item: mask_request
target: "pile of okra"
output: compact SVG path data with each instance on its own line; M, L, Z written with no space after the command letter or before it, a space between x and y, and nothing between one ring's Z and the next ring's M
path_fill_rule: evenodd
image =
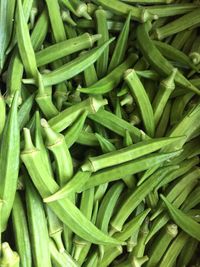
M0 0L0 209L0 267L169 267L200 267L200 169L199 165L200 141L200 1L171 0Z

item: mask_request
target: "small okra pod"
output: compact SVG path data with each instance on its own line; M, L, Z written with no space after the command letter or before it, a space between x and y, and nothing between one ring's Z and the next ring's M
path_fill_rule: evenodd
M64 185L62 183L62 187L54 194L48 197L43 199L43 201L49 203L47 202L57 201L57 200L65 198L71 195L71 194L81 190L82 185L84 185L90 177L91 176L91 172L88 172L78 171L71 179L68 183Z
M124 59L125 55L127 49L128 41L130 26L131 13L129 13L119 36L116 43L114 51L112 55L108 69L108 72L112 71L112 70L120 64L121 64Z
M105 0L96 0L97 4L101 5L102 6L106 9L110 10L115 14L126 16L130 13L131 13L131 19L141 22L144 22L150 19L157 19L158 17L157 15L153 15L145 9L140 7L136 7L119 1L111 0L109 2Z
M191 26L197 27L197 26L200 22L199 14L200 10L200 8L196 7L193 11L189 12L182 16L172 21L160 28L156 29L156 34L159 40L160 40L167 37L182 31L186 29L193 27Z
M34 50L35 51L36 51L40 50L48 31L49 22L48 17L47 11L45 8L40 15L32 31L31 36L31 40L32 46Z
M42 74L38 73L38 83L39 89L38 87L38 92L35 98L38 105L47 119L51 119L51 118L56 116L59 112L55 106L52 101L52 90L51 86L49 87L44 87L41 75Z
M149 260L146 266L149 267L153 267L158 265L161 259L169 246L169 245L173 239L177 236L178 232L178 228L177 225L173 224L168 224L160 233L157 238L153 243L153 244L150 248L149 253L148 251Z
M0 191L0 200L2 200L1 212L1 219L0 232L3 232L6 228L7 222L10 215L14 200L16 189L17 191L17 183L19 168L20 139L20 131L18 123L18 113L17 111L19 94L16 92L12 102L10 110L7 117L1 138L0 155L1 160L0 161L0 177L1 182Z
M164 137L164 138L145 140L121 149L94 157L89 157L85 164L81 167L83 171L90 171L95 172L101 169L102 169L123 163L143 156L156 151L157 150L166 146L176 141L183 139L183 137L169 138Z
M174 68L171 74L165 79L160 82L159 90L158 91L153 101L153 105L152 103L154 114L154 118L156 127L163 113L163 111L172 92L175 88L175 83L174 81L177 70L178 69Z
M161 168L154 173L156 174L151 175L151 177L141 185L133 191L133 193L128 196L123 202L119 209L117 214L114 217L111 222L112 227L117 231L121 231L122 228L125 222L137 206L137 205L141 203L144 198L152 191L163 178L167 173L176 168L178 167L174 166L168 166L170 167L165 167Z
M52 239L49 239L50 250L52 263L57 267L69 266L72 267L79 267L79 265L71 256L71 255L66 252L67 251L60 253Z
M49 15L49 19L51 24L52 31L55 41L56 42L60 42L66 40L66 35L65 30L62 19L60 11L60 7L58 1L59 0L45 0L47 7Z
M58 177L57 177L59 186L62 186L67 182L70 180L73 175L73 167L71 155L65 142L65 139L63 135L54 131L49 125L46 120L42 119L41 122L45 135L46 139L46 145L49 150L53 153L56 163L56 169L58 173Z
M71 2L70 4L73 8L71 10L75 15L79 17L83 17L89 20L91 20L91 18L87 11L87 7L86 3L82 2L84 1L76 0L72 0L69 2ZM65 0L64 0L65 2L67 1Z
M1 116L0 125L0 138L1 136L5 125L6 119L6 105L5 100L0 91L0 112Z
M26 200L28 220L29 230L30 232L31 246L33 258L34 266L39 267L45 266L50 267L52 266L50 257L49 238L48 234L47 223L45 215L45 213L42 201L39 195L31 182L30 180L29 182L29 177L27 177L25 183L26 181ZM42 246L42 251L41 249Z
M26 22L23 9L21 0L18 0L17 3L17 30L16 28L17 34L18 46L21 58L25 68L26 72L29 77L33 77L36 78L38 73L34 51L31 42L28 26Z
M67 56L84 49L91 48L97 40L101 38L101 35L95 34L97 35L92 35L88 33L85 33L81 35L74 38L73 38L59 42L48 47L42 50L37 52L36 55L37 66L42 66L46 64L48 64L56 60ZM51 55L51 57L48 56Z
M99 35L100 33L102 37L98 42L98 46L102 45L105 42L109 40L109 35L107 23L106 12L100 6L95 12L96 21L97 25L97 31ZM107 46L101 55L97 60L96 64L97 76L100 78L104 77L107 72L108 64L109 50L109 46Z
M16 192L12 212L12 219L14 234L15 239L14 237L16 247L20 257L20 266L25 267L30 267L32 266L32 262L31 247L27 221L25 208L24 208L22 200L20 195L19 192Z
M65 224L75 233L81 237L93 243L105 245L110 244L116 245L121 244L121 242L105 234L96 227L91 221L87 219L73 203L67 198L47 204L52 210L64 224ZM33 146L29 130L24 128L25 138L25 146L24 150L21 155L22 160L26 167L36 187L43 199L55 193L59 188L58 184L55 181L52 176L50 176L45 166L42 163L41 165L42 159L40 151Z
M196 239L192 238L190 238L183 248L182 251L181 251L177 261L177 267L188 266L190 262L192 259L193 258L198 246L198 241Z
M173 66L165 57L164 58L158 49L157 49L149 35L148 31L151 26L148 22L147 23L141 24L138 26L137 31L137 40L140 47L140 49L146 59L149 63L157 72L163 76L170 75L174 67ZM181 73L181 72L177 71L177 73L175 77L175 82L182 87L186 89L188 89L194 92L199 95L200 91L187 80Z
M161 196L161 197L165 204L167 208L170 215L175 222L180 228L191 236L199 241L200 239L200 226L197 222L180 210L173 205L162 195Z
M156 153L149 156L144 156L143 158L121 164L117 166L105 169L106 170L101 170L93 174L89 180L82 186L82 191L95 186L120 179L125 176L130 175L132 175L140 172L152 167L156 164L160 164L165 161L170 159L171 158L175 157L180 154L180 151L177 152L167 153L166 154Z
M110 73L87 88L80 88L79 91L83 93L98 95L104 94L109 92L118 86L123 77L124 71L125 71L133 65L137 59L138 58L136 54L131 54L125 61L111 71Z
M68 149L76 142L79 137L80 134L82 130L86 119L88 114L88 112L87 110L83 112L75 121L64 133L65 141L67 145Z
M21 265L20 260L20 258L18 254L10 248L10 245L6 242L5 242L1 244L1 252L0 263L0 267L19 267Z
M180 254L181 251L186 244L187 244L189 237L186 233L182 231L178 235L172 243L164 255L164 256L160 262L159 266L162 267L170 267L174 266L175 263L177 258Z
M140 80L135 71L136 70L130 69L125 72L125 76L124 78L128 85L130 90L131 95L133 95L134 99L135 99L140 110L141 115L143 120L144 126L148 135L153 136L154 136L155 127L153 115L153 110L150 101L142 84Z
M95 133L95 137L96 136L98 140L103 153L107 153L113 151L117 150L116 149L114 145L107 139L105 138L101 135L97 133Z
M56 85L57 84L65 81L75 76L83 71L92 64L96 61L106 48L113 40L114 39L110 39L110 40L100 46L95 48L80 56L65 64L54 70L49 73L45 74L42 75L44 86ZM35 79L23 79L23 82L26 83L34 84L36 83Z
M62 223L51 209L47 206L46 209L47 219L48 227L48 231L49 235L53 240L55 243L57 248L60 253L63 253L65 250L62 239L63 225Z
M63 21L68 23L72 26L76 26L77 24L76 23L72 18L70 14L69 10L62 10L61 15Z
M107 104L107 100L105 99L98 99L91 97L90 97L85 100L84 100L77 104L73 105L59 113L59 114L48 121L49 124L55 132L60 132L65 129L77 119L80 114L84 111L88 111L88 114L96 113L102 106Z

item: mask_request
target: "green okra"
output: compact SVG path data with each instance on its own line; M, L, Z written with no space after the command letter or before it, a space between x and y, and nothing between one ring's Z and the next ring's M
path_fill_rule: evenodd
M200 10L197 6L193 11L189 12L173 21L168 23L168 24L163 26L163 27L156 29L156 34L158 38L158 39L162 39L179 32L192 27L192 26L196 26L200 23L199 14Z
M24 101L19 110L18 115L18 120L20 131L23 128L30 119L30 113L33 106L34 100L35 95L33 94L31 95Z
M88 114L92 114L97 112L102 106L107 104L107 100L105 99L98 99L91 97L90 97L85 100L66 109L59 113L59 114L48 121L49 124L55 132L60 132L65 129L72 123L76 120L79 115L84 111L88 111Z
M42 75L43 82L44 86L48 86L57 84L65 81L75 76L84 70L96 61L103 52L106 47L114 40L112 39L98 47L93 49L85 54L80 56L69 62L58 68L57 69L50 72ZM34 84L37 82L33 79L23 79L24 84L25 83L30 83Z
M45 134L46 140L46 145L47 147L53 154L56 164L57 173L58 177L57 177L59 186L62 186L70 180L73 175L73 169L72 158L65 142L65 139L63 135L52 130L52 129L49 125L46 120L42 119L41 121L41 125L43 128Z
M71 54L79 51L84 49L91 48L96 41L101 38L101 35L95 34L97 35L90 35L89 33L85 33L81 35L74 38L73 38L59 42L48 47L42 50L37 52L36 55L37 67L42 66L46 64L48 64L56 60L67 56ZM51 55L51 57L48 56Z
M0 112L1 116L0 127L0 136L1 136L5 125L6 119L6 105L5 100L1 93L0 94Z
M148 33L150 24L148 23L143 23L145 24L140 24L137 29L137 39L138 43L140 46L141 51L149 63L160 75L164 76L168 75L172 72L173 68L172 64L166 59L165 59L156 47L153 42L150 38ZM199 94L199 90L194 86L178 71L175 77L175 82L179 85L186 89L187 89L191 90L197 94Z
M130 90L131 95L133 96L136 101L138 106L140 110L141 115L144 125L146 131L148 135L153 136L154 136L155 127L153 115L153 110L150 101L142 84L134 69L130 69L126 71L125 74L124 78L127 83Z
M110 61L108 69L108 72L112 71L112 70L120 64L121 64L124 59L126 51L128 44L128 40L130 27L130 23L131 13L129 13L125 22L122 30L121 31L116 43L115 48Z
M111 223L112 227L117 231L121 231L122 228L124 223L137 206L148 194L150 192L153 190L165 175L174 169L178 167L174 166L168 166L170 167L165 167L161 168L146 181L144 183L134 190L132 194L123 202L119 209L117 214L114 217Z
M109 35L106 18L106 14L104 10L100 7L95 12L95 16L96 20L97 30L98 34L101 34L102 38L99 40L98 41L98 47L109 40ZM96 65L97 76L100 78L104 77L107 72L108 64L109 50L109 46L107 46L104 50L103 52L97 60Z
M65 223L75 233L81 237L91 242L99 244L117 244L122 243L106 235L92 224L80 211L68 198L66 198L48 204L49 206L63 223ZM25 150L21 154L21 158L25 165L28 170L29 174L33 180L43 199L47 197L56 192L59 188L58 184L54 180L48 173L47 170L43 164L38 167L38 163L42 163L41 155L40 151L35 148L32 143L30 133L28 129L24 129L25 137ZM46 182L48 178L48 183Z
M171 216L178 226L195 239L200 240L200 232L199 230L200 226L197 222L180 210L173 205L162 195L161 196L161 197L165 204Z
M182 231L178 235L172 243L169 248L166 252L159 265L161 267L172 267L176 261L176 260L182 249L187 242L189 238L189 237L186 233Z
M29 234L27 221L25 208L24 208L21 196L20 196L19 192L16 192L15 198L12 211L12 217L13 227L15 239L15 244L20 257L20 265L23 267L31 267L32 265L32 260L31 249L30 238Z
M5 242L1 244L1 255L2 253L0 260L0 267L19 267L20 265L20 259L18 254L10 248L10 245L6 242Z
M200 191L200 187L198 187L200 186L196 187L188 197L183 205L182 204L182 209L186 211L188 211L200 203L200 198L199 193Z
M31 182L29 177L26 177L26 203L28 218L28 224L30 233L31 245L31 249L33 258L34 266L40 267L41 266L46 266L50 267L52 266L50 256L49 239L47 225L47 221L46 221L44 209L42 201L38 193ZM42 251L41 249L42 246Z
M52 28L52 32L55 40L56 42L60 42L66 40L66 35L65 30L61 16L59 2L58 4L58 0L45 0L47 7L49 15L50 23Z
M166 146L169 144L182 139L184 137L177 137L173 139L165 137L166 138L154 139L146 140L115 151L104 154L94 157L90 157L82 167L83 172L84 171L90 171L95 172L101 169L102 169L130 161L156 151L161 148Z
M87 88L80 88L79 91L83 93L98 95L104 94L109 92L115 88L120 82L123 77L124 71L125 71L134 64L137 59L138 58L136 54L131 54L127 60L126 60L110 72L110 73Z
M171 241L176 237L178 233L178 229L177 225L173 224L168 224L161 232L158 236L156 240L154 241L153 245L150 249L149 254L148 252L149 260L146 266L149 267L158 265L164 253L165 253L169 246Z
M96 138L97 136L98 141L103 153L107 153L113 151L117 150L116 149L114 145L108 140L99 134L97 133L95 133Z
M18 114L17 110L18 102L18 92L16 92L14 97L12 103L4 128L1 138L0 157L1 158L0 163L0 177L1 182L0 193L0 198L3 202L1 209L1 219L0 232L5 231L7 223L13 205L16 189L17 191L17 183L19 168L20 139L20 132L18 122Z

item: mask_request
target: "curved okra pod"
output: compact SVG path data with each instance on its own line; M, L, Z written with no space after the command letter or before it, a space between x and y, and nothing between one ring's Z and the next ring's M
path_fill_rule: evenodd
M48 64L56 60L74 53L84 49L91 48L96 41L101 38L101 35L95 34L97 35L90 35L89 33L85 33L81 35L74 38L68 39L48 47L42 50L37 52L36 55L37 66L42 66L46 64ZM48 56L51 55L51 57Z
M77 118L83 111L87 111L89 115L90 114L96 113L102 106L107 104L107 100L105 99L98 99L91 97L90 97L85 100L66 109L61 112L56 116L48 121L49 124L55 132L60 132L66 128L77 119Z
M102 45L104 43L109 40L109 35L107 23L106 12L100 6L95 12L96 22L97 28L97 32L99 35L100 33L102 37L99 41L98 39L98 46ZM109 46L107 46L104 50L103 52L97 60L96 65L97 76L100 78L104 77L107 72L108 64L109 50Z
M49 15L50 22L52 30L53 35L55 40L55 42L60 42L66 40L66 35L64 26L61 15L60 10L60 8L58 0L45 0L47 7Z
M66 144L68 148L69 149L77 140L82 130L86 119L88 114L88 112L87 110L83 112L75 121L66 131L64 134Z
M26 71L27 75L36 79L38 71L37 68L36 60L30 37L29 32L28 26L26 22L23 9L21 0L17 1L17 27L16 32L17 30L17 36L18 44L20 55Z
M143 23L145 24L140 24L137 29L137 40L139 44L141 50L143 54L151 66L159 73L163 76L170 75L171 71L172 72L173 68L172 64L166 59L165 59L156 47L151 39L148 34L149 28L150 25L147 23ZM186 89L188 89L194 92L199 95L200 91L194 86L178 71L175 77L175 82L182 87Z
M176 237L178 233L178 229L177 225L173 224L168 224L158 236L156 240L154 242L148 253L149 259L146 266L149 267L157 266L169 246L170 242Z
M51 73L43 74L42 77L44 86L48 86L57 84L65 81L75 76L86 69L88 67L96 61L103 52L108 45L114 40L110 38L110 40L100 46L95 48L88 52L80 56L58 68L57 69L50 72ZM33 79L23 79L24 84L25 83L31 83L36 84L34 83L38 82Z
M189 237L186 233L182 231L182 232L179 233L175 240L173 240L173 241L169 248L164 255L164 256L161 261L159 265L161 267L170 267L174 266L174 264L181 251L188 241Z
M25 211L20 194L16 191L12 212L12 220L16 247L20 257L20 265L23 267L31 267L32 265L31 247L29 234L27 220Z
M200 22L200 16L199 18L200 8L196 7L193 11L189 12L182 16L172 21L160 28L156 29L156 34L158 38L158 39L162 39L177 33L189 28L193 27L191 26L197 27L197 26Z
M131 54L128 58L128 59L112 70L109 74L98 81L87 88L82 88L78 89L80 92L90 94L99 95L107 93L114 89L120 82L123 77L124 72L133 65L138 58L139 57L135 54Z
M200 226L197 222L180 210L173 205L162 195L161 196L161 197L165 204L172 218L180 228L191 236L199 241L200 239Z
M0 125L0 138L1 136L5 125L6 119L6 105L5 100L0 91L0 112L1 116Z
M18 113L17 111L19 94L16 92L7 118L1 138L0 157L1 158L0 163L0 175L1 179L0 194L0 198L3 202L1 209L1 218L0 233L6 229L7 222L13 205L15 193L17 188L17 183L19 167L20 140L20 132L18 122Z
M20 260L19 256L16 252L12 250L7 242L5 242L1 244L1 254L0 263L0 267L19 267L20 265Z
M132 94L135 100L136 100L137 104L139 107L140 111L147 134L153 137L154 136L155 126L154 122L153 111L150 101L142 84L140 80L135 71L136 70L130 69L126 71L125 74L124 78L127 83L130 90L131 96Z
M114 13L125 16L128 16L129 13L131 13L131 19L141 22L144 22L150 19L157 19L158 17L157 15L153 15L145 9L144 8L132 6L122 2L114 0L110 0L109 2L105 0L96 0L97 4L98 4L104 7L109 10L110 10Z
M67 182L70 180L73 175L73 167L71 155L65 142L65 139L63 135L56 132L52 130L52 129L49 125L46 120L42 119L41 120L41 124L43 128L45 134L46 140L46 145L49 150L53 153L56 163L56 169L58 173L58 177L57 177L59 186L62 186Z
M57 201L57 200L65 198L78 191L81 190L83 184L84 185L90 177L91 176L91 172L85 171L87 172L79 171L71 178L71 179L67 184L62 186L56 193L43 199L43 201L49 203L47 202Z
M31 245L32 254L33 258L34 266L39 267L45 266L50 267L52 266L50 257L49 238L48 234L47 223L45 215L45 213L42 201L39 195L31 182L27 176L25 181L26 183L26 196L25 194L26 200L26 204L29 229L30 233ZM42 251L41 249L42 246Z
M111 244L116 245L122 243L115 239L110 237L106 235L96 227L95 227L93 223L87 219L73 203L67 198L47 204L50 205L49 206L63 223L67 225L72 231L81 237L93 243L100 244ZM41 165L42 160L40 151L33 146L31 139L30 133L28 129L24 129L25 135L25 148L21 155L22 160L26 167L36 187L43 199L55 193L59 188L58 184L54 180L48 173L43 163Z
M120 179L125 176L130 175L134 175L132 174L138 173L152 167L156 164L164 162L164 161L177 156L181 152L179 151L175 152L169 153L164 154L156 153L149 156L142 157L142 158L124 163L117 166L105 169L106 170L101 170L93 174L89 180L83 185L81 191L83 191L89 188L102 184Z
M83 171L90 171L95 172L101 169L112 166L127 162L132 160L143 156L156 151L157 150L166 146L176 141L183 139L183 137L169 138L165 137L163 138L146 140L115 151L100 155L100 156L93 157L89 157L85 164L81 167Z
M127 48L128 39L129 35L130 25L131 13L129 13L119 36L116 43L115 48L112 55L108 69L108 72L112 71L115 68L120 64L121 64L124 59Z
M121 231L122 228L124 223L137 206L157 185L163 178L168 173L178 167L176 166L168 166L170 167L165 167L161 168L146 181L141 185L133 191L133 192L122 204L119 209L117 214L116 214L112 220L111 224L113 228L117 231Z
M158 123L163 113L163 111L172 92L175 88L175 84L174 81L177 70L178 69L174 68L171 74L165 79L160 82L159 90L158 91L153 101L153 105L152 103L153 108L155 125L157 126Z

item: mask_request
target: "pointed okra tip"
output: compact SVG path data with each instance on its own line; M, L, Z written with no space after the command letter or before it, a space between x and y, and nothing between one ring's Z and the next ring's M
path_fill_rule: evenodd
M26 152L35 150L35 148L32 141L30 130L27 128L23 128L24 138L24 152L23 150L24 154Z
M46 139L46 144L47 146L51 146L57 143L61 140L61 135L55 132L49 125L47 121L43 118L42 118L40 122L41 122L41 125L44 131Z
M19 255L11 249L9 244L7 242L3 242L5 243L2 243L1 247L1 251L0 266L18 266L17 263L19 263Z

